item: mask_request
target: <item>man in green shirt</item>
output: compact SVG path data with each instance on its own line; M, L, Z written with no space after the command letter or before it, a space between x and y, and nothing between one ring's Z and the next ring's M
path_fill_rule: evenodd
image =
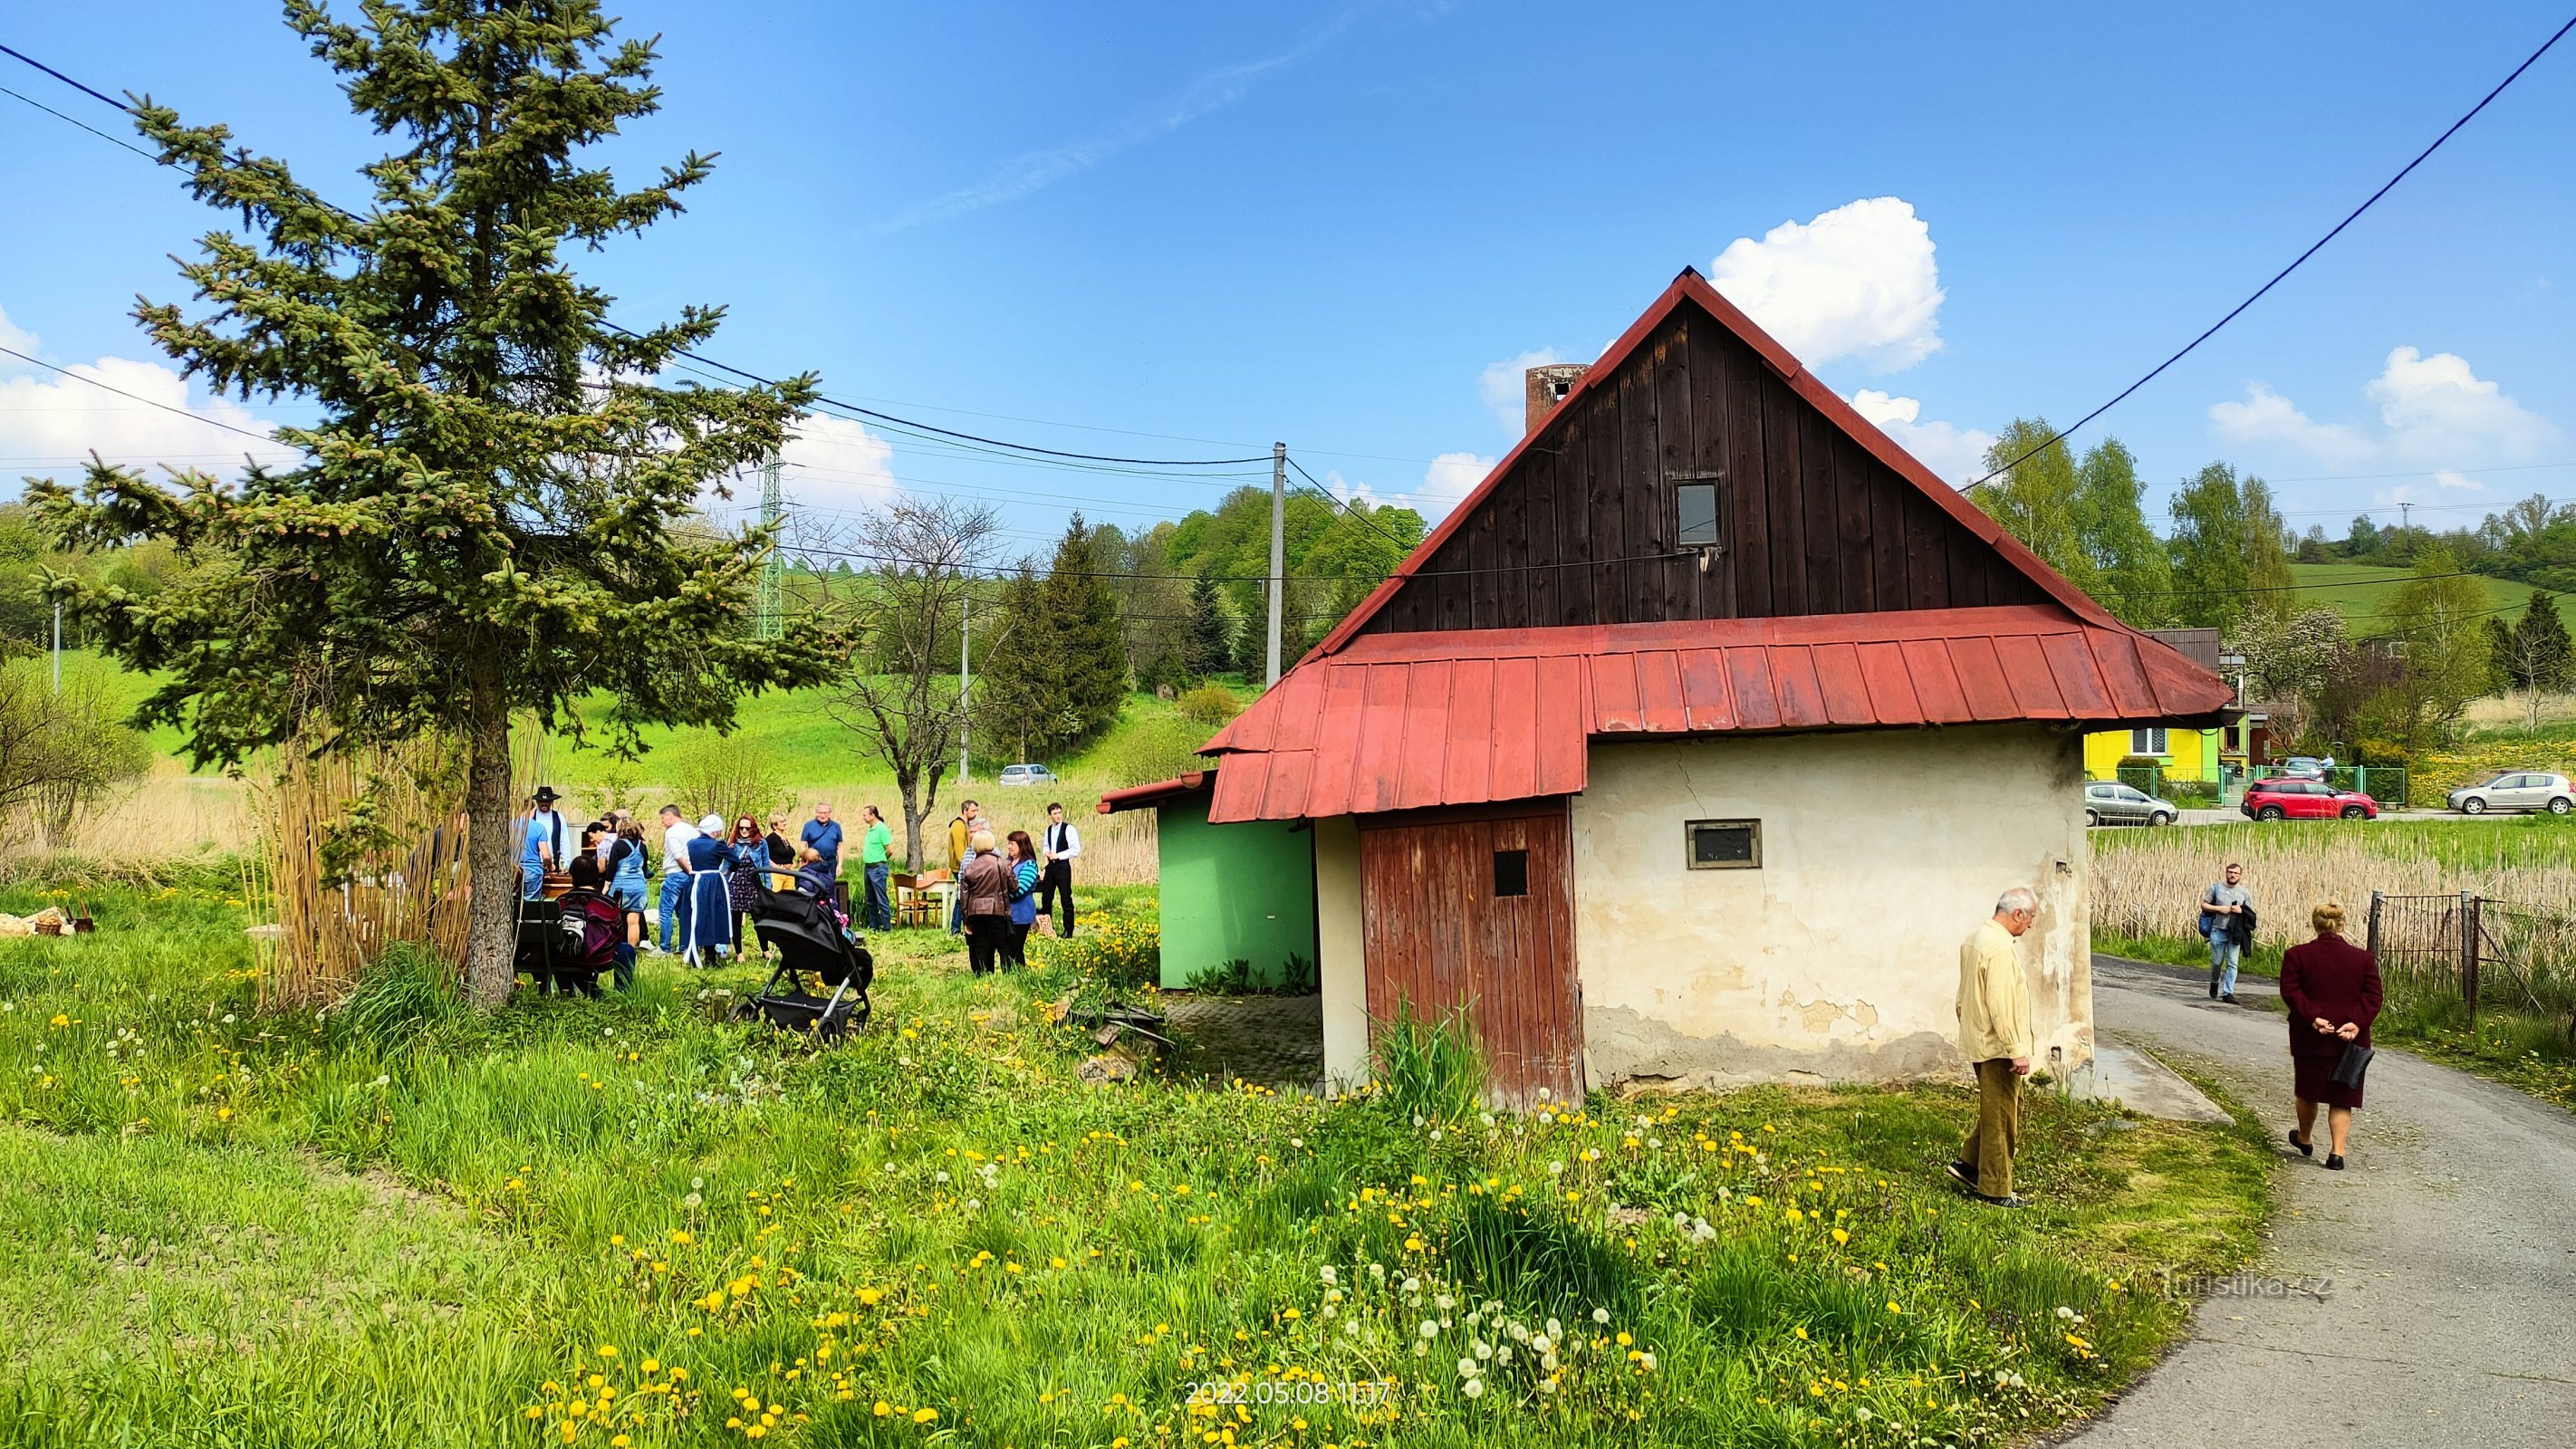
M891 830L878 807L869 804L863 808L864 830L861 855L865 884L865 899L862 928L883 931L891 929L893 922L889 886L891 851Z

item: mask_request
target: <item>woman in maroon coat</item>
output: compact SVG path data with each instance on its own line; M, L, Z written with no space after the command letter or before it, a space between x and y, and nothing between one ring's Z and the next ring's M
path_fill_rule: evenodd
M2370 1028L2382 1006L2382 981L2373 955L2342 939L2346 913L2338 903L2318 904L2311 913L2316 939L2285 951L2279 977L2279 990L2288 1011L2298 1126L2289 1139L2303 1155L2314 1155L2313 1126L2319 1103L2328 1106L2331 1141L2326 1168L2342 1170L2352 1111L2363 1103L2361 1086L2343 1087L2332 1078L2348 1044L2371 1045Z

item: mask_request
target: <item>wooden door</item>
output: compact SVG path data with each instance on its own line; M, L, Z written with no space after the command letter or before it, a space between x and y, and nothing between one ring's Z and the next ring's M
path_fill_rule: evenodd
M1544 1087L1556 1101L1579 1100L1584 1092L1581 1012L1573 944L1570 836L1566 811L1561 805L1541 813L1464 812L1363 820L1360 843L1368 1011L1373 1031L1408 1002L1417 1017L1436 1017L1465 1006L1489 1061L1489 1097L1504 1106L1527 1107Z

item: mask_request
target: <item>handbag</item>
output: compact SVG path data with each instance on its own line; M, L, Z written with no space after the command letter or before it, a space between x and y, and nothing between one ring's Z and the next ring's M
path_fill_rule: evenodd
M2332 1081L2339 1086L2354 1089L2362 1087L2366 1070L2375 1053L2374 1048L2355 1042L2347 1044L2332 1074Z

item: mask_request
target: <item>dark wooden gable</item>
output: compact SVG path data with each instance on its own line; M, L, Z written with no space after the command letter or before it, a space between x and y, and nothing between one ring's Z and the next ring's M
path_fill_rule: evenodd
M1642 340L1559 406L1458 524L1411 568L1356 632L1378 633L1848 613L2045 602L2051 595L2035 579L1806 397L1747 340L1687 295ZM1678 548L1677 485L1707 480L1717 484L1720 543L1703 570L1699 550Z

